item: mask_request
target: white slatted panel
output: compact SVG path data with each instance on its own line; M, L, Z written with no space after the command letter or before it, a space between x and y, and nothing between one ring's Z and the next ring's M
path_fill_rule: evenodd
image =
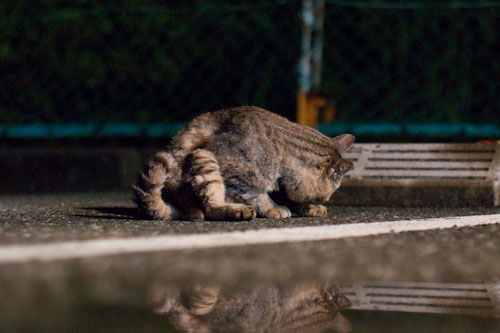
M366 310L396 311L430 313L457 314L500 317L500 308L498 308L496 291L500 290L500 283L484 284L464 284L436 283L378 282L361 282L341 287L341 291L352 303L351 309Z
M456 160L452 161L432 160L431 161L421 160L411 161L411 168L432 169L442 169L446 168L459 169L468 169L472 168L484 170L488 171L488 170L491 165L491 160L483 161L460 161ZM401 168L401 161L397 161L389 160L380 161L372 159L370 162L370 168Z
M346 185L350 179L356 180L369 179L393 180L396 182L407 179L428 181L454 180L465 183L473 181L492 182L493 172L500 149L500 144L356 144L343 157L349 159L354 163L354 168L346 177Z
M472 179L476 178L485 179L488 175L488 170L457 170L441 168L443 169L417 169L408 167L404 168L379 168L365 167L365 173L364 178L437 178L455 178Z
M490 177L488 177L492 180L494 195L494 205L496 206L500 206L500 148L497 148L494 158L492 167L490 170Z

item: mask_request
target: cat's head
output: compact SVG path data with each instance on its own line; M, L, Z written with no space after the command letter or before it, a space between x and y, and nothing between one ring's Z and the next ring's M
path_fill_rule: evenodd
M342 158L341 154L347 150L353 145L355 141L355 137L350 134L342 134L332 139L336 149L338 156L337 154L327 161L327 164L325 170L325 175L331 183L332 187L332 194L339 187L344 176L347 172L353 168L353 163L350 161Z
M310 163L308 167L304 168L296 167L297 173L293 174L293 177L282 177L281 184L286 190L287 198L293 202L302 204L307 203L316 204L320 204L329 200L334 192L338 189L345 174L354 167L352 162L342 158L342 153L349 149L355 141L355 137L350 134L343 134L331 139L331 146L329 150L328 156L320 155L321 159L317 159Z

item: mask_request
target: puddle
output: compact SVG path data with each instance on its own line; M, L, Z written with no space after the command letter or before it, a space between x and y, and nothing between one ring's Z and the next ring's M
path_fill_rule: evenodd
M15 283L10 297L5 297L5 293L0 294L0 332L248 332L458 332L500 332L500 283L487 283L376 282L320 283L305 282L298 284L288 283L284 285L243 285L239 288L229 288L212 284L190 284L187 280L182 286L157 282L132 283L122 280L88 280L70 279L65 287L39 282L32 284Z

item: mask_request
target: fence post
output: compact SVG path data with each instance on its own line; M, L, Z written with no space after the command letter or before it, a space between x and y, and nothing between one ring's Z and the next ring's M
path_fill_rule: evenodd
M321 74L323 43L324 7L324 0L303 0L302 17L302 33L301 54L299 63L298 76L297 115L297 119L298 123L313 127L317 127L318 111L313 99L313 93L318 91L321 81Z

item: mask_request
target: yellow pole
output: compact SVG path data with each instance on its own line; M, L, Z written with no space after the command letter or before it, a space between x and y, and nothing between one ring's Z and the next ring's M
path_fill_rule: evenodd
M309 93L303 91L299 91L297 97L297 122L300 124L306 125L314 128L317 127L318 121L318 110L316 106L311 100Z

